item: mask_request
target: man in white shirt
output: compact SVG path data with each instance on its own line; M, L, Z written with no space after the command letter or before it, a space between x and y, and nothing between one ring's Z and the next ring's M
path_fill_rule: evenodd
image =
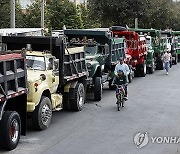
M168 49L167 51L164 55L164 58L163 56L165 66L166 74L168 75L170 64L171 59L172 57L170 52L169 51Z
M130 72L128 65L125 63L124 64L124 59L121 57L120 56L119 62L115 67L115 68L114 72L117 77L119 70L122 70L124 74L126 77L127 83L128 81L128 76ZM127 98L127 85L125 89L126 95Z
M128 65L125 63L124 64L124 59L121 57L119 60L119 62L116 66L114 72L117 77L119 70L122 70L127 79L128 82L128 76L130 72Z

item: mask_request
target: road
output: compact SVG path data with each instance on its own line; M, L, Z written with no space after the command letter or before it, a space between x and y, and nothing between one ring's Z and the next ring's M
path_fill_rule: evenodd
M38 132L33 130L30 122L28 120L28 129L26 137L22 136L18 146L14 151L7 152L0 150L0 153L7 154L65 154L139 154L173 154L180 153L180 143L160 143L162 137L180 137L180 93L179 95L180 87L180 64L171 68L169 75L165 75L165 71L157 71L153 74L145 77L135 78L131 84L129 84L129 99L126 103L124 108L118 113L115 103L115 95L114 91L108 90L107 86L104 87L103 98L101 102L94 102L89 99L81 112L70 112L62 111L53 113L53 118L50 126L47 130ZM133 141L134 137L138 133L148 132L149 142L145 147L137 148ZM152 143L151 137L160 137L156 143Z

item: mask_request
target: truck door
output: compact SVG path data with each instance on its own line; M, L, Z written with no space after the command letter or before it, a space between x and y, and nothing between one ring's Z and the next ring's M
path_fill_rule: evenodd
M58 90L57 89L59 82L59 73L56 71L58 71L58 67L57 69L58 65L56 59L54 57L50 57L48 60L48 65L47 63L48 67L48 70L50 70L52 78L51 79L49 84L51 92L54 93Z

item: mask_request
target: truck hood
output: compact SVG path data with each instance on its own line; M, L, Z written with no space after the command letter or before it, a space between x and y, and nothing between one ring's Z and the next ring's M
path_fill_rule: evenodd
M86 55L86 61L91 61L93 58L93 60L96 59L96 56L92 55Z
M34 82L40 79L40 75L43 74L43 71L35 70L27 70L27 78L28 82Z

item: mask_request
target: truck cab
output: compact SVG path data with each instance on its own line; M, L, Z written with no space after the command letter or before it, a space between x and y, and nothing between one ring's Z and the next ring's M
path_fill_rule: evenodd
M95 70L99 69L96 67L100 67L101 71L100 73L99 71L99 77L102 71L103 72L104 72L105 66L106 61L109 54L109 48L108 50L109 46L107 45L102 45L99 44L95 45L86 45L85 44L84 49L86 53L86 61L89 73L89 77L93 77L97 72Z
M35 108L40 101L41 97L38 97L44 94L45 93L54 94L51 96L52 102L52 109L55 110L56 110L57 107L62 108L62 97L59 95L55 95L56 92L58 87L59 83L58 64L55 67L55 64L56 58L49 53L45 51L43 52L33 51L29 51L26 53L27 71L27 75L29 91L28 98L27 108L28 112L31 112L35 110ZM49 111L49 110L47 106L46 110ZM59 99L57 99L53 98L55 97Z
M152 46L152 37L149 35L144 35L145 39L146 39L147 53L147 70L148 70L150 74L154 73L155 69L155 59L154 50Z

